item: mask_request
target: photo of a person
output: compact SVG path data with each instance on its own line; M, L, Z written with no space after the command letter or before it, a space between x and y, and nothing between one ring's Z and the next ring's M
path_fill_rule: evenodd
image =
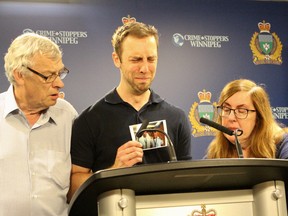
M162 136L164 135L159 132L157 130L156 132L152 132L153 143L153 147L159 147L163 146L164 142Z
M138 141L143 145L143 149L150 148L153 146L153 139L150 134L146 131L145 131L141 137L140 137Z
M167 144L166 138L164 134L167 131L166 121L164 120L161 120L157 121L149 122L149 123L146 128L149 130L143 132L142 136L138 138L137 139L136 134L141 126L141 124L134 125L130 125L130 131L132 139L132 140L136 140L140 142L143 146L143 150L153 149L154 148L165 147ZM163 131L164 133L160 133ZM155 131L152 130L155 129ZM153 131L148 131L151 130Z

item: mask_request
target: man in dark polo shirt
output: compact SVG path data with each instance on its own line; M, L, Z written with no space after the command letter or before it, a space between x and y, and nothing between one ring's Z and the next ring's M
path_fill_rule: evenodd
M167 125L167 132L173 142L178 160L191 160L191 132L188 119L183 110L171 105L154 92L150 87L155 76L158 59L158 32L156 27L137 22L133 22L125 24L117 29L112 38L112 43L114 50L112 54L112 58L116 67L120 70L121 78L118 86L100 100L82 112L79 117L75 120L72 133L72 144L71 148L72 168L71 184L69 198L70 198L80 185L96 171L103 169L129 167L141 163L157 163L169 161L168 147L157 148L152 151L148 150L143 151L141 143L131 139L131 133L129 126L141 123L147 119L149 122L165 120Z

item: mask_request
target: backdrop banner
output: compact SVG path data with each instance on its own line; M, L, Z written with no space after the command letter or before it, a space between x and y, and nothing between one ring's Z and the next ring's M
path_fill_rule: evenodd
M70 73L65 80L65 99L72 103L79 113L84 109L98 100L105 94L117 85L119 80L119 71L114 66L111 56L112 51L111 38L115 29L122 24L122 19L134 18L138 21L153 25L160 31L159 62L155 79L152 88L169 102L181 108L186 112L191 124L191 132L193 148L193 159L201 159L205 154L206 149L216 132L199 122L199 117L206 116L212 120L216 118L215 108L220 92L225 84L232 80L240 78L247 78L264 85L270 96L272 110L277 120L283 124L287 124L288 114L288 99L286 95L288 91L288 51L288 24L287 20L288 6L287 2L210 0L147 0L143 1L139 0L96 0L89 3L72 3L68 4L54 3L16 3L0 2L0 51L2 55L0 62L4 66L3 57L13 39L24 32L34 32L48 37L60 45L64 53L63 60L66 67L70 69ZM3 66L0 75L0 92L6 91L9 86Z

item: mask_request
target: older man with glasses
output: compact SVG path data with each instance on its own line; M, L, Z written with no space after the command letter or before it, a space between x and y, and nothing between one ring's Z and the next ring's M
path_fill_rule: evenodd
M0 189L1 193L0 200L0 215L11 216L23 215L36 216L68 216L66 197L69 188L71 164L70 151L70 142L72 123L78 114L71 104L64 100L59 98L60 89L64 87L63 79L70 71L64 67L62 60L62 53L58 45L47 38L33 33L27 33L17 37L10 45L4 59L6 76L11 84L8 90L0 95Z

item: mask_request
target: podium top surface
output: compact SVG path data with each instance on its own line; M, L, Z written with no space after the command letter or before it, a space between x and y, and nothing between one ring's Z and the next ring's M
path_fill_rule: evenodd
M79 215L83 216L88 215L97 215L97 196L104 192L116 189L130 189L134 190L136 195L145 195L174 193L195 192L244 189L250 189L255 185L266 181L277 180L282 180L288 185L288 160L260 159L214 159L212 160L203 160L181 161L166 163L140 165L128 168L113 169L109 170L104 170L94 173L75 193L69 205L69 216L74 216Z

